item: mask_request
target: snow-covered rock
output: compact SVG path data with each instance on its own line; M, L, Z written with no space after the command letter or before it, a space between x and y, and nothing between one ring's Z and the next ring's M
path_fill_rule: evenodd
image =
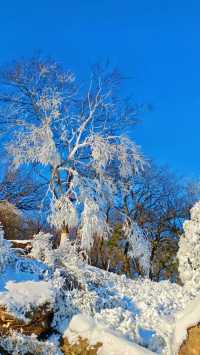
M200 354L200 327L195 327L200 321L200 297L197 297L196 299L190 302L184 310L176 314L175 330L173 335L172 346L172 351L173 355L175 355L179 353L183 355L184 354Z
M80 314L73 317L69 325L64 333L64 338L67 338L68 342L73 344L81 340L87 340L87 342L89 347L97 347L98 355L150 355L154 353L132 342L130 342L126 339L120 336L117 333L110 330L102 323L94 321L92 318L84 314Z
M13 248L18 249L22 249L25 253L29 253L31 251L32 247L32 240L23 240L18 239L14 240L10 240L11 246Z
M54 297L54 293L50 282L42 281L28 281L15 283L11 281L6 284L7 291L0 292L0 334L2 335L11 334L13 330L21 332L25 334L36 334L38 335L48 330L51 322Z
M7 292L0 292L0 305L6 307L10 314L16 317L25 321L28 319L30 312L33 312L33 310L45 304L49 304L51 306L53 303L54 297L54 293L50 282L42 281L35 282L33 281L20 282L16 283L11 281L6 284Z

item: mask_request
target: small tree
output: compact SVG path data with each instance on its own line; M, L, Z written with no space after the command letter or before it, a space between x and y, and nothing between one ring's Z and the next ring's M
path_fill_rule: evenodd
M109 234L109 228L106 213L108 203L116 204L124 195L127 190L128 183L138 171L142 168L143 160L138 148L124 133L135 123L136 107L124 102L118 94L121 77L116 71L109 73L101 71L97 67L92 73L89 85L86 90L78 85L72 72L63 70L56 62L39 58L35 58L29 61L22 61L2 70L1 76L2 88L0 97L2 124L3 125L6 112L6 120L10 128L10 134L13 138L7 146L9 152L13 158L13 165L17 168L23 165L31 164L33 166L38 165L40 172L48 181L46 196L50 201L50 212L48 218L49 222L61 231L62 236L66 236L71 228L80 226L81 243L83 248L89 249L93 243L94 234L105 239ZM15 124L14 136L12 128Z

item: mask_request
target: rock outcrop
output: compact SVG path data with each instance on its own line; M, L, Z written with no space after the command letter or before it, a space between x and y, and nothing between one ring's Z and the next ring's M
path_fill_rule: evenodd
M54 295L51 283L44 281L27 281L25 282L17 282L19 283L9 282L6 285L6 289L4 292L0 292L0 336L5 336L11 334L15 331L28 335L34 334L38 336L44 333L48 332L52 319Z
M89 355L96 355L98 354L98 350L102 347L102 343L98 342L94 345L90 345L87 339L84 339L80 337L78 339L75 343L70 344L70 343L66 337L62 340L61 349L64 354L65 355L82 355L80 354Z
M183 310L176 314L175 324L174 329L172 343L172 353L176 355L200 355L200 297L198 296L188 304Z
M32 247L31 240L30 241L28 240L10 240L11 244L12 249L13 248L25 250L23 251L27 254L31 251Z
M178 354L181 355L200 355L200 324L197 325L188 329L187 332L187 338L183 343L181 346Z
M52 312L48 304L44 304L44 305L39 307L31 313L27 314L28 318L29 316L29 321L27 322L24 321L15 317L8 312L5 307L0 307L0 336L6 336L10 334L12 334L13 331L17 331L26 335L30 335L34 334L38 336L49 331L50 326L52 318Z

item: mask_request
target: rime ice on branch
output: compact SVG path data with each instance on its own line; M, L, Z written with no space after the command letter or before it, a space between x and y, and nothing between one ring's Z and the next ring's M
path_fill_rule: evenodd
M150 241L145 234L145 233L137 224L137 223L132 222L128 223L128 220L124 225L124 229L125 235L129 244L128 251L128 256L134 261L132 262L138 263L139 269L141 270L139 270L144 276L145 277L149 277L150 269L151 248L151 244Z

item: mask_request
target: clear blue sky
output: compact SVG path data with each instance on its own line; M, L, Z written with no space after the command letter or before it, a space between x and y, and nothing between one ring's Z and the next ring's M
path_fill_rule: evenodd
M154 108L153 112L145 115L142 125L138 126L134 134L137 143L141 145L146 155L154 158L157 162L170 165L176 172L190 176L200 176L200 166L199 162L200 142L199 134L200 130L200 0L187 0L88 0L0 0L0 64L18 57L32 55L37 49L42 50L44 54L52 55L84 77L91 63L109 58L112 63L120 68L124 74L134 78L128 82L130 92L134 94L138 101L152 104Z

